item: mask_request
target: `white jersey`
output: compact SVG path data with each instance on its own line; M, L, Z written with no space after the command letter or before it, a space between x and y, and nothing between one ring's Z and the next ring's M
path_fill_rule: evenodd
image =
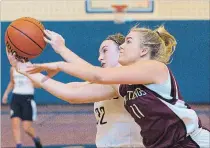
M97 127L96 142L96 146L99 147L144 147L142 142L142 138L140 135L140 127L136 124L134 120L125 109L124 107L124 103L123 98L120 97L109 100L107 100L94 103L94 110L95 116L97 120Z
M19 73L14 69L13 71L14 85L13 93L17 94L28 95L32 94L33 96L34 92L34 87L30 79L23 75Z

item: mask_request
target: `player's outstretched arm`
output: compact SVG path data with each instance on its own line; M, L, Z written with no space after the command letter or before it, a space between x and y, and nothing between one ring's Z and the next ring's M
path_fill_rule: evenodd
M53 49L54 49L56 53L60 54L65 61L73 63L88 65L92 65L86 61L78 56L78 55L73 52L65 46L65 39L59 34L55 32L48 30L44 30L44 32L47 37L46 39L44 36L44 40L51 45Z
M70 103L76 103L74 104L85 103L89 103L96 102L116 97L116 91L110 86L109 85L93 84L82 82L78 84L72 83L65 84L61 82L51 79L46 80L48 81L42 82L42 80L45 76L43 74L37 73L39 74L27 74L25 75L35 83L40 85L39 86L58 98L62 100L66 101Z
M70 103L76 103L74 104L81 103L88 103L95 102L108 99L116 96L115 93L114 89L110 86L108 85L92 84L88 84L84 82L78 83L71 83L65 84L61 82L51 79L46 80L48 81L42 82L42 80L45 76L42 74L27 74L27 77L31 79L34 82L38 84L39 84L39 86L58 98L62 100L66 101Z
M8 54L8 58L12 66L15 67L18 72L21 73L26 76L34 83L40 87L44 89L53 95L62 100L72 103L86 103L95 102L112 98L117 96L115 91L112 86L106 85L95 84L91 84L87 82L79 83L80 82L75 83L71 83L65 84L61 82L48 78L48 80L47 81L43 81L46 77L46 76L40 73L32 74L27 73L27 65L30 65L30 63L22 63L16 60L15 57L10 54Z
M83 65L74 64L70 63L62 62L47 63L41 64L35 64L30 66L30 70L27 72L31 73L35 73L51 69L55 70L62 71L71 75L79 78L93 83L108 84L140 84L163 83L168 77L168 70L166 65L160 62L153 60L141 60L137 62L128 66L123 66L112 68L102 68L94 66L89 66L87 67Z

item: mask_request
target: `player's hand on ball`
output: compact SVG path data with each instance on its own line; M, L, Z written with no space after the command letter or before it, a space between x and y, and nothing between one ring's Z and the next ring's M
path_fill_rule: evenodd
M44 30L44 32L47 37L48 38L44 37L44 39L45 41L50 44L55 51L56 53L60 53L64 48L65 50L65 41L63 37L59 34L55 32L48 30Z
M24 63L26 62L22 59L18 59L15 54L16 53L12 54L11 52L9 53L6 49L7 53L8 59L10 63L12 66L13 67L20 73L24 75L25 75L29 74L25 71L27 71L27 66L31 65L31 63L30 62Z
M8 50L6 50L7 56L10 63L13 68L14 66L15 70L18 66L20 62L20 61L17 60L16 55L15 53L8 52Z
M9 61L12 67L16 67L18 61L17 60L15 57L16 56L12 54L12 53L7 50L9 49L6 49L6 53Z

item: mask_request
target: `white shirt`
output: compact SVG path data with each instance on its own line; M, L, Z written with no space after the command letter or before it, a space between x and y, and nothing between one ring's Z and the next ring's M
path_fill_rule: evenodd
M33 96L34 92L34 87L30 79L23 75L19 73L14 69L13 71L14 85L13 93L18 94L28 95L32 94Z
M140 127L136 124L134 120L126 110L124 107L124 102L123 98L120 97L116 99L107 100L94 103L94 110L95 116L97 120L97 127L96 142L96 146L99 147L144 147L142 142L142 138L140 135Z

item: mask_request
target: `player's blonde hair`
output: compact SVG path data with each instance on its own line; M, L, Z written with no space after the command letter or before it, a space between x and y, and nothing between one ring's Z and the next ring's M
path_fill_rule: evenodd
M107 40L111 40L115 42L118 46L122 45L125 41L125 36L120 33L115 33L117 34L110 35L105 39Z
M129 31L136 31L140 32L141 40L142 38L141 44L142 42L141 46L145 47L145 46L150 48L151 52L151 58L164 63L167 64L169 63L171 55L172 55L175 49L176 43L177 45L176 39L163 27L165 26L161 26L154 30L149 29L145 28L141 28L137 26L135 26Z

